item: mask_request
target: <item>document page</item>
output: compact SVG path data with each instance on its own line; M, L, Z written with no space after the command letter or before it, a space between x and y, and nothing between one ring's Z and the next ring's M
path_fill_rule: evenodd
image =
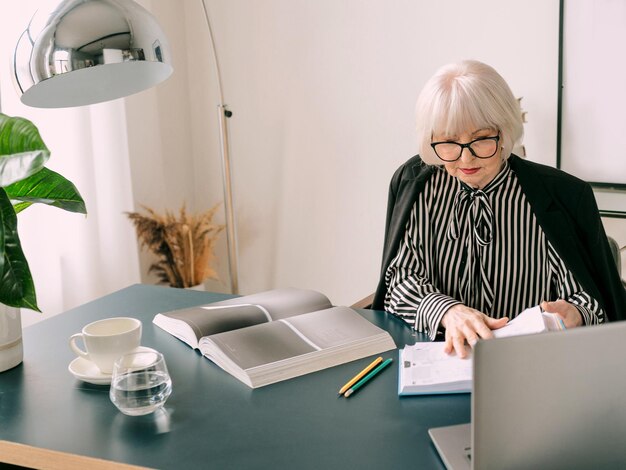
M468 357L462 360L454 354L450 356L444 352L445 342L422 342L405 348L402 353L401 360L401 381L404 386L411 388L419 388L437 385L436 389L442 389L441 384L472 381L472 366L471 349L467 346Z
M556 314L544 312L542 313L544 321L548 331L557 331L566 329L565 325L561 317Z
M505 326L499 329L493 331L494 337L499 338L527 334L531 334L549 331L557 331L565 329L564 323L558 315L551 313L543 312L539 306L536 306L523 311Z
M543 314L539 306L537 306L527 309L522 312L512 320L507 323L504 327L492 331L495 338L507 337L541 332L546 330L546 326L544 322Z

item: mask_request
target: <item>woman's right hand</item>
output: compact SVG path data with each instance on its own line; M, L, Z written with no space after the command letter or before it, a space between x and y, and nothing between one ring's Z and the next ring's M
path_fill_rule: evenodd
M445 330L445 346L444 351L450 355L454 350L460 358L465 358L467 354L465 346L466 342L473 348L479 338L486 339L493 338L492 330L500 328L506 325L508 318L493 319L479 311L461 304L457 304L448 309L442 318L441 323Z

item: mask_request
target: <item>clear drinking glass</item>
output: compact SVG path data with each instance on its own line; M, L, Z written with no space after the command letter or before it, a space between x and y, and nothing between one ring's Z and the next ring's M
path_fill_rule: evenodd
M163 355L157 351L146 348L137 350L127 353L116 360L113 368L110 392L110 399L121 412L127 415L134 416L149 414L162 407L172 392L172 384Z

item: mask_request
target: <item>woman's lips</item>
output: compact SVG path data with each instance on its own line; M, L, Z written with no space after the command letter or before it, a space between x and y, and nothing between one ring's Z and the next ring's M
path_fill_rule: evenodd
M467 168L469 169L460 168L459 170L463 172L464 174L469 175L475 174L475 173L479 171L479 168Z

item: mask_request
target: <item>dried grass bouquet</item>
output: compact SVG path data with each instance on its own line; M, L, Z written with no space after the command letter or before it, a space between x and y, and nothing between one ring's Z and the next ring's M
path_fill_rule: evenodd
M178 288L191 287L202 283L208 279L218 279L217 273L211 266L214 259L214 246L219 234L224 230L224 225L213 224L212 218L220 205L217 205L205 212L195 215L189 214L184 204L177 217L167 210L164 215L159 214L149 207L141 206L146 215L135 212L126 213L135 226L140 243L159 258L157 262L153 263L149 268L149 272L154 272L159 278L160 282Z

